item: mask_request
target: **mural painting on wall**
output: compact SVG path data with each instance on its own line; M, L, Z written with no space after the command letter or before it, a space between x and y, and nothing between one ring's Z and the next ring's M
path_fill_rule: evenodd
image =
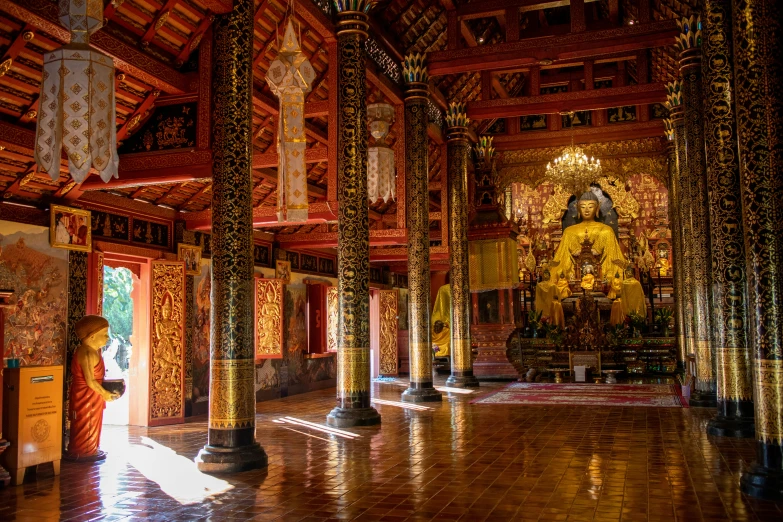
M106 212L93 210L91 218L92 237L97 237L116 240L129 241L130 219L128 216L110 214Z
M211 264L207 261L202 261L200 274L194 277L194 302L193 349L193 402L204 402L208 400L209 386L210 340L211 277Z
M610 124L617 123L627 122L636 120L636 106L625 106L623 107L616 107L607 109L608 120Z
M270 267L270 247L267 245L259 245L257 243L254 247L254 264L258 266Z
M308 272L318 272L318 258L315 256L302 253L301 258L301 270Z
M336 368L335 357L321 358L304 358L308 351L306 328L306 284L286 285L285 312L285 347L284 361L288 369L288 385L292 385L312 383L327 379L336 378Z
M520 117L520 131L539 130L544 130L547 128L547 124L546 115L530 115Z
M118 149L121 154L129 153L150 152L174 149L195 147L197 129L196 118L197 112L195 103L157 107L152 117L139 129L134 132Z
M668 192L664 185L655 178L646 174L637 174L629 178L627 184L632 194L639 203L641 208L640 216L633 222L633 230L636 236L640 231L649 231L660 225L668 225Z
M286 252L286 258L290 263L291 269L294 270L298 270L300 266L299 259L299 253L295 252L291 252L290 251Z
M67 251L49 247L49 228L8 222L0 221L0 288L13 290L16 306L7 308L5 314L5 349L3 357L21 359L21 365L57 365L63 363L65 336L67 277L68 271Z
M592 111L578 111L574 113L572 121L568 115L561 116L561 122L562 128L566 129L572 127L588 126L591 125L591 119Z
M326 258L319 258L319 272L323 274L331 275L335 275L334 260Z
M132 241L140 243L144 243L151 246L164 247L169 247L169 231L166 225L134 218L133 223L133 234Z

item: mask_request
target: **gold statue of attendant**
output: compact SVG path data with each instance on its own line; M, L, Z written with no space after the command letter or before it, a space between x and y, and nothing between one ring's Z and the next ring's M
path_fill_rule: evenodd
M601 206L596 195L589 191L581 196L578 203L579 222L566 228L563 232L561 241L554 256L554 261L559 270L563 272L567 278L574 278L574 255L578 255L581 250L583 241L587 238L593 243L592 248L600 256L601 274L608 274L613 273L614 268L619 262L625 267L626 261L613 229L609 226L597 220Z

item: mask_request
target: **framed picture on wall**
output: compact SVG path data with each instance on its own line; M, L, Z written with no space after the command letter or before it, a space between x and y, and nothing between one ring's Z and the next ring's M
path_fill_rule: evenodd
M50 244L52 247L78 251L91 252L91 241L92 237L91 230L91 213L87 210L73 208L57 205L52 205L50 212L51 217L50 228Z
M275 278L282 280L284 284L289 284L291 277L291 262L287 261L277 260L276 265Z
M201 261L202 251L201 247L197 246L179 243L178 246L178 260L185 263L185 271L187 275L200 275L201 271Z

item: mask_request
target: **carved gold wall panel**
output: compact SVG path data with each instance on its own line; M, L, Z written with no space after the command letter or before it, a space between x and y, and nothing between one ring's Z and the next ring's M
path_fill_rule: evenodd
M284 288L283 281L279 279L271 279L255 278L255 359L282 358L283 354L283 344Z
M379 290L379 335L380 339L379 346L379 374L387 376L394 376L398 375L398 350L397 343L398 323L397 319L398 311L398 292L395 290Z
M338 313L339 315L338 295L338 291L337 287L329 287L327 290L327 351L333 352L337 352Z
M150 329L151 336L150 349L150 361L149 420L151 425L171 422L184 419L184 358L185 354L184 339L185 305L185 270L184 263L176 261L152 261Z

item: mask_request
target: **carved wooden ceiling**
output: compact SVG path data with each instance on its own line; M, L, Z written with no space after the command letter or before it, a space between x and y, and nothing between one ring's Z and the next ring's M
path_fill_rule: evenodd
M445 159L442 114L449 101L471 102L468 110L483 117L470 123L473 134L495 133L497 150L515 150L557 144L568 136L558 115L549 116L539 134L519 132L520 119L568 102L602 116L585 78L625 91L605 91L619 104L650 107L651 100L660 98L660 84L676 77L672 19L692 14L697 0L584 0L584 19L572 19L572 2L524 0L383 0L371 14L368 68L368 102L389 102L398 107L398 118L386 142L404 157L401 71L398 63L409 52L427 53L432 57L430 148L430 206L433 230L438 232L445 189ZM92 45L116 59L117 125L121 149L121 179L107 186L97 185L94 176L78 188L70 181L64 164L58 182L36 172L31 153L43 53L63 44L69 34L57 23L57 5L49 0L0 0L0 65L0 104L0 190L4 199L44 207L54 200L74 204L82 194L95 190L204 217L211 200L209 137L208 72L211 61L210 26L215 15L230 10L231 0L112 0L105 5L106 27L93 37ZM318 74L312 91L307 95L308 191L311 204L335 202L336 161L329 153L335 110L330 66L336 66L334 27L329 0L297 0L295 7L303 51ZM268 219L276 204L276 153L277 101L263 79L276 53L276 36L285 21L288 0L257 0L255 13L253 126L254 130L254 203L259 226L279 234L307 234L326 229L320 224L276 226ZM659 132L650 115L613 130L577 129L581 140L596 142L623 136L646 138ZM397 216L400 201L370 205L371 228L377 233L406 226ZM181 127L166 127L170 113L180 110L201 129L193 139ZM482 49L512 49L515 58L508 63L483 59ZM590 35L605 31L606 44L590 42L595 52L574 50L584 43L574 31ZM538 96L542 105L530 105L529 97ZM608 51L619 42L626 51ZM155 137L156 127L167 139ZM578 96L570 96L573 90L585 90Z

